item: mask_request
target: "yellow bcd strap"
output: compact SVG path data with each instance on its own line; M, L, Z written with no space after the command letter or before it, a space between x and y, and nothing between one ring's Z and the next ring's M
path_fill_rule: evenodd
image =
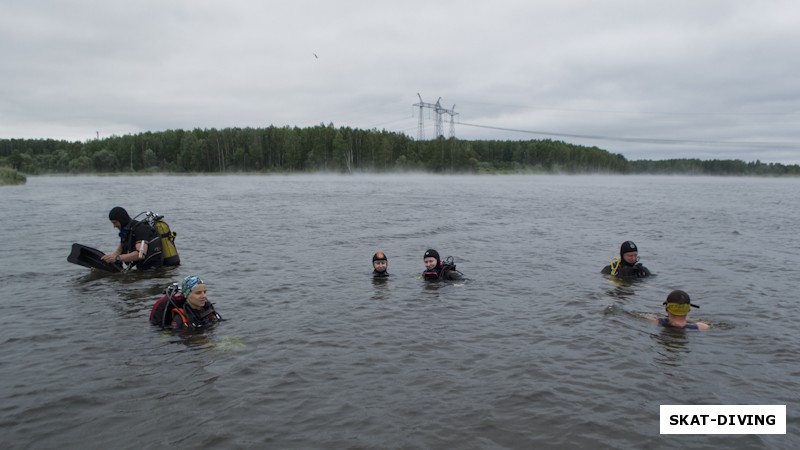
M616 275L620 264L620 259L616 257L615 257L610 260L611 274L612 275Z

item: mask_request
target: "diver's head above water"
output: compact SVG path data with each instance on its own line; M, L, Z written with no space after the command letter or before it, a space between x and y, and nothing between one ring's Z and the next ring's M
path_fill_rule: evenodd
M692 304L689 296L685 291L679 290L675 290L670 292L667 298L663 303L665 306L665 310L670 314L677 316L687 316L692 306L699 309L699 306Z
M131 220L126 210L120 206L116 206L110 210L108 217L114 227L118 229L121 229L130 223Z
M638 255L638 249L636 245L633 241L625 241L621 246L620 251L620 255L621 261L623 265L632 265L636 264L639 260Z
M180 286L181 291L188 304L195 309L201 309L205 304L207 300L207 294L206 285L204 281L198 277L193 275L185 277Z
M426 270L435 270L440 264L440 255L435 249L429 249L424 253L423 260Z
M388 260L386 256L382 251L378 250L372 257L372 262L374 273L378 274L382 274L386 273L388 266Z

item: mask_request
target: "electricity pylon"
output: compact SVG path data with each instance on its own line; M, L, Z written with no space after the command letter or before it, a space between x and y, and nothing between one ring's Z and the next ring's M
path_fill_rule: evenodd
M443 108L440 103L441 101L441 96L436 103L428 103L423 101L420 94L418 92L419 102L412 106L419 108L418 117L418 134L417 139L421 141L425 139L425 134L423 108L428 108L433 110L435 115L434 122L434 131L436 138L443 136L442 116L445 114L450 114L450 124L449 137L455 137L455 124L454 117L459 114L454 111L455 105L450 109Z

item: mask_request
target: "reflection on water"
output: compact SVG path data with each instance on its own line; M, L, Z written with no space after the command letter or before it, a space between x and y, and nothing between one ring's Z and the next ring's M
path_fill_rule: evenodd
M689 336L687 336L687 331L665 327L660 327L659 332L650 334L651 338L660 346L656 351L655 361L666 366L681 367L680 360L685 354L692 352L688 345L689 341Z
M621 300L626 300L635 294L635 289L632 288L634 281L615 280L610 281L616 285L611 289L606 290L606 294L611 297Z
M389 292L389 285L391 276L387 277L372 277L372 282L374 289L371 299L375 300L385 300Z
M170 330L162 330L163 333L172 335L171 343L176 344L182 344L188 347L195 347L212 348L215 344L214 336L212 331L208 329L201 330L195 330L178 332L174 332Z

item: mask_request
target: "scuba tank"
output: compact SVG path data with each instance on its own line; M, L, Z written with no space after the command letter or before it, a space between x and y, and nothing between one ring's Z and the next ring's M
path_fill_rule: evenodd
M163 295L158 299L151 309L150 318L150 322L154 325L164 328L169 326L172 321L172 316L174 309L181 308L185 302L185 299L180 291L179 283L173 283L163 291Z
M157 233L161 240L162 265L171 266L176 266L180 264L180 259L174 242L177 232L171 231L168 224L162 220L164 216L149 211L145 213L145 220Z
M176 266L180 264L180 260L174 241L177 233L170 230L169 225L165 222L159 219L155 224L155 228L160 237L161 237L162 245L163 265L172 266Z

